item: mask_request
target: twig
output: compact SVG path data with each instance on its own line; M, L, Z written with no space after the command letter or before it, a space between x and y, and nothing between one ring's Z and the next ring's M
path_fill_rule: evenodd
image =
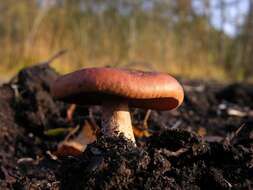
M179 120L177 121L172 125L171 129L176 129L183 123L181 122L183 121Z
M49 64L53 62L53 61L66 53L67 53L68 50L66 49L62 49L55 54L47 61Z
M56 59L63 55L67 52L67 49L63 49L59 51L51 57L46 61L41 63L40 65L44 66L48 66Z
M94 130L96 135L100 130L100 129L97 125L96 121L94 117L92 108L89 108L88 112L89 110L89 117L88 117L92 128L93 130L93 132Z
M225 179L224 178L225 183L230 187L228 188L232 188L233 187L232 184Z
M224 139L224 143L226 144L230 144L233 139L237 136L238 136L238 135L242 129L245 125L246 124L242 124L235 132L233 132Z
M59 51L51 57L46 61L36 64L35 66L48 66L56 59L65 54L68 50L67 49L63 49ZM19 75L16 75L10 79L9 83L12 84L17 82L18 76Z

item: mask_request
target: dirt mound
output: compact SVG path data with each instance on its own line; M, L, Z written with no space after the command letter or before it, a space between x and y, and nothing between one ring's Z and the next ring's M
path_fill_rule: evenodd
M8 85L4 85L0 87L0 183L0 189L4 189L8 187L8 183L12 183L11 182L16 179L12 176L15 171L15 145L17 141L18 140L16 140L19 135L22 135L24 130L22 128L18 128L17 124L15 122L15 114L11 106L12 103L14 99L14 92L10 86Z
M206 143L200 140L193 134L185 131L177 130L167 130L156 136L151 137L148 141L146 148L139 148L134 146L122 138L117 139L109 138L101 138L95 143L90 145L81 158L69 159L65 161L61 169L60 177L62 184L62 189L131 189L225 189L229 189L232 187L236 189L241 189L249 187L252 171L249 167L251 163L251 153L246 149L237 144L233 146L215 142L211 143Z
M248 106L252 108L253 108L253 85L249 84L239 83L235 83L226 87L217 93L216 95L219 100L224 100L233 103L238 104L242 106Z
M50 94L50 84L59 75L46 65L40 65L22 70L13 81L0 87L0 189L252 189L253 185L253 118L251 106L253 96L249 89L239 84L232 88L240 89L239 95L228 90L232 86L225 86L215 83L204 83L200 81L183 81L186 94L185 102L180 109L168 112L160 112L152 111L145 124L149 126L148 136L142 135L137 136L137 147L123 138L106 138L98 135L97 141L89 145L82 155L75 157L71 156L58 158L52 155L60 141L64 139L68 133L66 132L49 136L44 132L53 129L68 129L83 125L90 113L87 108L77 106L71 115L72 119L67 118L71 106L54 100ZM134 126L141 131L145 131L144 121L148 111L137 109L131 109ZM101 112L99 108L93 110L94 121L99 129L99 124ZM245 99L238 101L238 97L245 94Z
M51 82L57 78L58 74L47 65L41 65L37 66L31 67L20 71L17 76L16 81L13 85L16 85L18 94L18 98L16 104L16 109L18 122L22 124L27 128L34 131L35 133L42 134L44 130L52 128L62 127L66 127L66 122L63 118L64 114L66 114L66 110L63 103L54 101L50 93L50 86Z

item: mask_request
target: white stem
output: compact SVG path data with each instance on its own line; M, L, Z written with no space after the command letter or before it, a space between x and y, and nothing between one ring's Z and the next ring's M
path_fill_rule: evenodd
M112 101L108 102L104 102L102 106L103 107L102 112L102 131L104 135L111 136L118 135L121 133L123 133L125 137L129 139L134 143L135 143L135 139L131 122L131 117L129 111L128 104L124 102L118 103L120 102L115 102Z

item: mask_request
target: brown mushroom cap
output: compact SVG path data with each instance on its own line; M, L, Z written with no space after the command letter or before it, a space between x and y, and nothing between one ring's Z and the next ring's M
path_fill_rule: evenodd
M51 88L53 96L57 98L68 102L86 105L100 105L106 101L124 101L128 102L129 106L134 107L145 108L159 110L169 110L177 107L182 103L184 95L183 89L176 79L165 73L136 71L124 69L108 68L86 68L60 77L53 83Z

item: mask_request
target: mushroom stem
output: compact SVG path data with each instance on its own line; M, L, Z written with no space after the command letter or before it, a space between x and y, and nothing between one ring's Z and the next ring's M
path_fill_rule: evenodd
M125 137L135 143L135 139L131 122L131 117L129 112L128 103L124 102L117 102L111 101L107 102L103 102L102 107L102 133L108 136L116 136L120 134L121 133L123 133Z

